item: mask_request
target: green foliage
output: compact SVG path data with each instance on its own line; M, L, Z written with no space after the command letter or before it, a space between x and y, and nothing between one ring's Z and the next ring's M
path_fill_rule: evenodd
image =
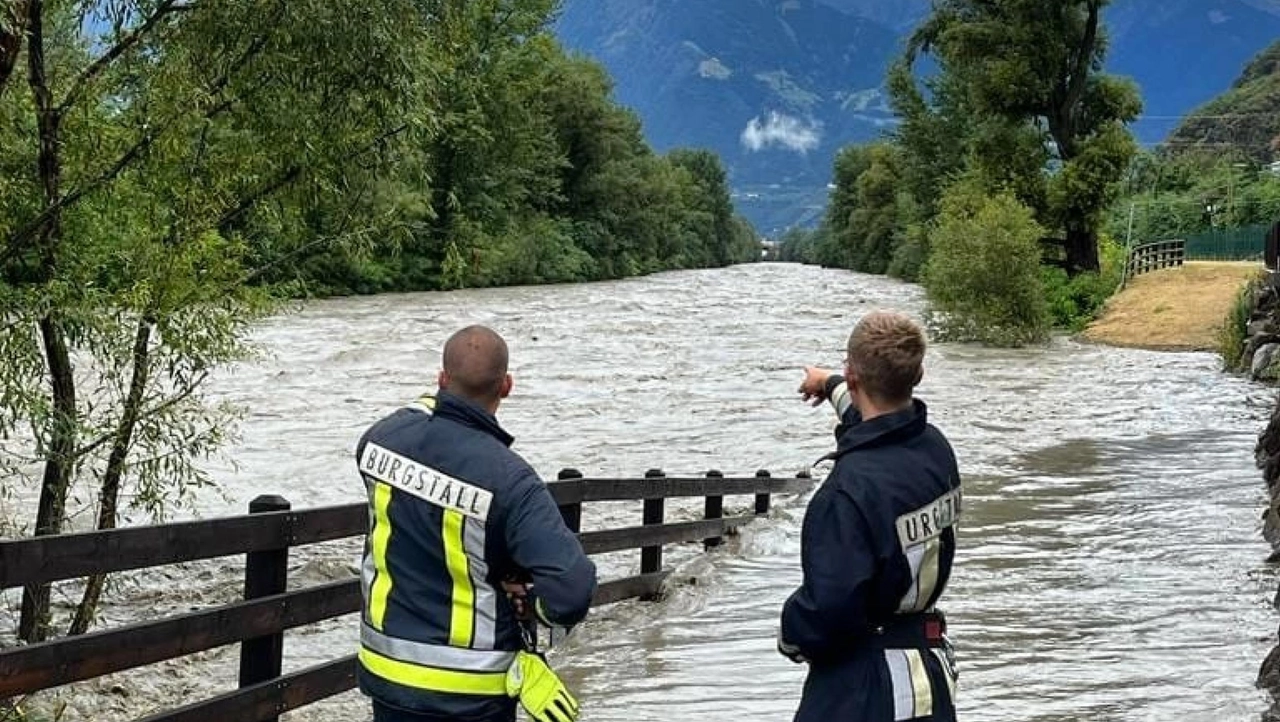
M929 236L927 227L922 223L916 222L899 229L891 261L887 270L888 275L910 281L919 281L929 256Z
M1005 346L1017 346L1044 340L1050 326L1039 262L1038 239L1042 232L1031 211L1007 193L988 196L980 184L963 181L953 186L941 200L939 220L930 237L932 251L924 273L924 284L932 305L931 318L936 331L944 338Z
M724 170L715 156L698 150L657 157L645 145L635 115L612 101L610 80L597 64L568 56L547 31L557 0L391 0L374 4L342 0L125 0L109 3L83 1L10 6L0 24L0 265L0 439L0 475L19 481L39 468L41 501L33 529L40 534L61 532L76 498L93 499L99 526L110 526L134 513L158 519L210 481L197 462L225 441L236 413L203 399L203 383L213 370L252 355L245 333L263 315L279 310L279 296L571 281L740 262L759 256L754 232L732 213ZM22 636L43 637L48 590L28 590L35 616L24 611ZM101 584L89 584L79 617L90 618Z
M778 261L808 264L819 264L818 255L824 232L822 229L808 229L801 227L791 227L777 240L779 244Z
M1042 277L1052 326L1075 332L1083 331L1088 324L1095 319L1109 298L1117 292L1127 257L1125 247L1106 235L1100 239L1101 271L1069 275L1063 269L1055 267L1042 267Z
M1233 372L1248 371L1251 359L1245 357L1244 352L1248 336L1247 329L1252 311L1252 305L1257 283L1245 284L1238 292L1218 333L1218 351L1225 370Z
M835 183L824 223L825 232L818 256L821 264L883 275L888 269L893 257L895 241L902 222L901 168L898 148L888 142L863 146L849 146L841 150L834 163Z
M1280 177L1255 163L1242 153L1176 149L1172 151L1139 154L1129 168L1128 192L1112 203L1104 222L1110 235L1122 238L1130 236L1130 218L1134 245L1152 241L1186 237L1217 229L1273 224L1280 219Z
M941 112L957 112L970 116L966 136L954 139L970 153L969 167L978 167L991 181L1013 190L1021 201L1033 208L1044 228L1064 234L1069 272L1098 271L1096 239L1102 217L1137 147L1125 125L1142 112L1138 90L1132 82L1101 73L1107 45L1101 14L1108 0L1072 0L1048 4L1039 0L940 0L912 40L913 51L928 51L938 59L954 102L938 106Z

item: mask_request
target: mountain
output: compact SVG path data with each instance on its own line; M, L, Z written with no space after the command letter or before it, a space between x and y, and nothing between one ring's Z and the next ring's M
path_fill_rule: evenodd
M1151 144L1164 140L1185 115L1226 90L1249 60L1280 37L1280 2L1268 0L1118 0L1106 17L1112 39L1108 70L1135 78L1143 90L1144 114L1132 127L1142 142Z
M1213 149L1222 148L1220 144L1227 143L1240 148L1254 161L1268 163L1275 159L1280 143L1280 41L1251 60L1229 90L1195 111L1182 122L1169 139L1181 149L1201 145Z
M823 212L834 153L845 144L876 139L894 126L884 93L884 73L903 50L905 39L929 10L932 0L566 0L555 30L565 45L600 60L615 78L617 99L640 113L649 140L659 151L682 146L710 147L724 159L738 208L763 233L773 235L790 226L814 222ZM1133 127L1143 144L1162 142L1183 115L1224 91L1249 59L1280 36L1280 0L1115 0L1106 15L1111 41L1108 71L1133 77L1143 88L1147 111Z
M680 146L708 147L722 156L735 189L738 206L761 228L783 224L771 218L770 206L783 205L783 215L794 214L792 196L799 192L810 209L809 220L821 212L833 154L845 143L878 137L893 121L880 90L887 67L898 52L901 32L869 18L857 17L818 0L572 0L566 4L557 29L565 43L602 61L616 79L618 100L640 112L649 141L660 151Z

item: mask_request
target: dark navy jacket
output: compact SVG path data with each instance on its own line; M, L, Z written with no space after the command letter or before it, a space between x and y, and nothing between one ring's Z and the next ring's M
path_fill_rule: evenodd
M448 719L467 720L514 714L514 701L505 696L501 679L522 642L514 611L499 583L515 577L532 584L530 602L545 624L568 627L585 617L596 585L595 567L564 522L546 486L526 462L508 448L512 439L487 410L445 391L392 413L369 429L358 444L357 461L370 498L370 527L363 564L364 606L359 680L362 690L383 704Z
M910 409L862 422L854 410L839 407L840 391L833 389L830 397L842 413L832 471L809 503L802 529L803 584L784 604L778 647L794 659L811 664L797 721L859 720L869 722L913 719L954 720L952 697L954 677L946 650L897 641L886 643L882 630L907 627L924 612L932 612L948 581L955 552L955 524L961 508L960 480L953 450L940 432L928 423L925 403L916 400Z

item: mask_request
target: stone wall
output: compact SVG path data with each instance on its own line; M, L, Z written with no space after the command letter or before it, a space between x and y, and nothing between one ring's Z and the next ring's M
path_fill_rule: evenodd
M1269 505L1263 514L1263 536L1270 544L1273 550L1268 562L1280 561L1280 401L1272 412L1268 426L1260 436L1255 452L1257 462L1268 488ZM1271 708L1263 717L1264 722L1280 722L1280 643L1264 659L1259 672L1258 686L1270 692L1273 701ZM1280 609L1280 591L1273 604ZM1276 640L1280 642L1280 631Z
M1263 280L1254 284L1251 289L1251 308L1243 351L1237 367L1248 371L1253 379L1272 382L1280 381L1280 274L1268 273Z
M1239 367L1248 370L1253 379L1273 382L1280 381L1280 274L1270 273L1251 289L1251 307L1245 343ZM1260 435L1255 451L1255 458L1268 490L1268 507L1263 513L1262 534L1273 550L1268 562L1280 562L1280 399L1278 399L1267 426ZM1272 695L1271 709L1263 715L1264 722L1280 722L1280 632L1277 632L1277 643L1261 665L1257 684ZM1272 604L1280 610L1280 590Z

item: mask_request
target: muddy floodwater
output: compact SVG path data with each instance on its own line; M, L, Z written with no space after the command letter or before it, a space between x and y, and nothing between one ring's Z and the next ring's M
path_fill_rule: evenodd
M1272 392L1221 373L1214 356L1121 350L1058 339L1046 347L1012 351L935 343L919 395L958 452L966 493L956 570L942 604L950 617L960 668L959 708L963 719L996 722L1103 720L1254 720L1266 704L1252 683L1276 627L1275 576L1258 530L1265 492L1251 452L1273 400ZM801 404L795 390L806 362L838 367L851 324L872 308L925 309L919 288L885 279L797 265L763 264L594 284L383 296L314 302L264 325L255 335L267 356L218 376L214 393L247 409L240 441L212 469L223 493L204 494L196 506L203 517L240 512L259 493L280 493L298 508L362 500L350 457L360 432L376 418L433 386L443 339L462 324L485 323L504 333L511 347L516 391L498 414L522 453L546 478L569 466L592 476L637 476L654 467L672 474L797 472L831 448L832 414ZM804 671L773 651L780 604L799 581L799 531L807 495L775 499L775 514L708 556L696 544L667 549L676 584L662 603L624 603L601 609L552 651L553 659L583 701L584 722L789 720L799 698ZM233 647L64 689L65 720L123 721L234 688L237 649ZM239 558L131 575L116 585L104 621L113 623L234 600L241 586ZM295 669L353 652L356 621L350 616L286 636L286 669ZM355 542L294 550L290 582L296 586L349 577L358 563ZM331 722L369 719L366 700L351 692L285 718ZM639 523L639 504L586 507L585 528ZM638 551L600 559L604 579L638 569ZM670 516L694 516L701 504L674 504ZM750 501L730 498L727 512Z

